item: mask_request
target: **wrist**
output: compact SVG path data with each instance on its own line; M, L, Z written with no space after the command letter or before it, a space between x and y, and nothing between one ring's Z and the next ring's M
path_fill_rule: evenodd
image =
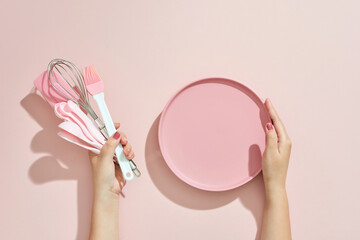
M120 197L120 194L115 193L110 190L96 190L95 188L94 195L94 199L97 199L103 201L119 201Z
M120 196L117 194L113 192L109 191L95 191L94 194L94 207L108 208L110 209L117 208L119 203Z
M265 184L265 194L267 198L279 195L286 195L286 189L285 184L278 184L272 183L274 184Z

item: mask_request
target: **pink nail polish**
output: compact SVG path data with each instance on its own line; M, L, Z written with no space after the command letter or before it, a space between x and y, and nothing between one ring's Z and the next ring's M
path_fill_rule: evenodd
M113 136L114 139L118 140L120 137L120 133L119 132L115 132L115 134Z
M127 139L124 135L123 140L125 142L127 142Z
M273 125L271 123L267 123L267 125L266 125L268 130L272 130L273 129Z

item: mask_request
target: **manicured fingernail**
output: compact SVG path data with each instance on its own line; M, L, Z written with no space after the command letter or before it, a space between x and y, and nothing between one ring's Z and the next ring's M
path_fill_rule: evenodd
M268 130L272 130L273 129L273 125L271 123L267 123L266 127L267 127Z
M116 132L113 136L114 139L117 140L120 138L120 133L118 132Z
M127 142L127 138L125 136L122 138L124 142Z
M129 153L130 149L129 151L129 148L125 148L125 153Z

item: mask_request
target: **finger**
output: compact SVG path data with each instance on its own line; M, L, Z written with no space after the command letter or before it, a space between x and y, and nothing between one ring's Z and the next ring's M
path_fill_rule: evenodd
M91 159L98 156L98 154L96 154L93 152L89 150L88 153L90 159Z
M88 155L92 165L95 164L99 155L94 153L95 152L89 151L88 150Z
M115 123L114 121L114 125L117 130L120 126L120 123Z
M271 123L267 123L265 127L266 131L266 142L265 153L269 153L277 152L278 150L278 137L276 131L274 127Z
M265 104L272 120L277 133L279 138L279 141L280 145L285 141L287 137L287 133L285 128L280 118L270 100L271 99L266 99Z
M126 157L128 160L132 160L135 156L135 154L132 150Z
M126 134L125 134L121 132L120 131L121 137L121 138L120 142L123 146L127 144L128 144L128 140Z
M125 156L127 156L131 153L132 149L131 143L130 145L129 143L125 145L123 149L124 151Z
M115 150L119 143L121 136L119 132L118 131L114 133L114 135L107 140L100 151L101 160L102 159L107 159L110 161L112 161Z

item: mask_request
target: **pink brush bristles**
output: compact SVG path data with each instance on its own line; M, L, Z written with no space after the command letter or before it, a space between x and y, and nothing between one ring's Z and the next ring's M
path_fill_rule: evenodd
M85 84L88 92L93 96L104 91L104 87L103 82L99 75L97 74L93 65L91 65L89 66L84 68L83 72Z

